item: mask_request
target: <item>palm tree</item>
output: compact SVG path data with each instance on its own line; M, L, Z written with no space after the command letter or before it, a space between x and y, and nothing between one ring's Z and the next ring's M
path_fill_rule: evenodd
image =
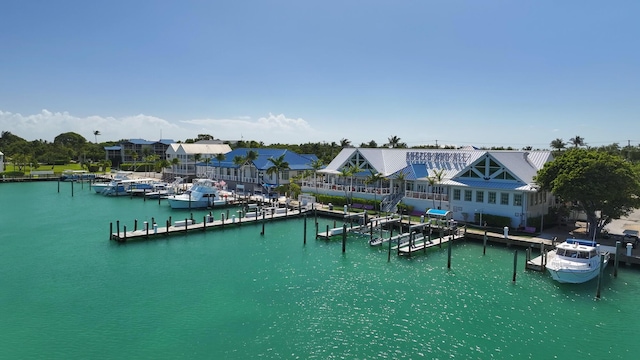
M226 155L222 153L217 153L219 154L216 154L215 158L218 162L218 176L221 177L221 161L225 160L226 159Z
M343 148L350 147L351 145L351 141L345 138L342 138L340 141L340 146Z
M440 185L444 179L444 169L440 169L438 170L434 169L433 172L433 176L428 178L430 186L432 186L432 194L434 193L434 189L433 186L436 185ZM440 190L439 192L439 198L440 204L439 208L443 207L442 206L442 195ZM435 195L434 197L434 208L435 206Z
M318 170L320 170L324 165L322 160L321 159L317 159L317 160L312 161L310 165L313 170L314 174L314 181L315 191L317 195L317 176Z
M238 175L241 171L239 170L243 169L245 163L245 159L244 157L240 155L236 155L235 157L234 155L233 161L234 165L236 165L238 169ZM243 176L239 176L239 181L242 177Z
M197 164L201 159L203 154L197 153L193 155L194 169L194 170L196 173L197 176Z
M345 181L343 181L343 188L345 192L345 197L348 201L349 197L347 192L347 188L345 183L347 178L351 176L351 168L346 166L341 169L339 174L338 175L338 176L343 177Z
M375 174L372 170L368 170L370 171L370 175L366 178L365 183L368 184L376 184L377 188L379 188L374 191L374 204L377 204L377 191L380 187L380 182L383 178L383 177L379 172L375 172Z
M95 130L93 133L95 138L95 142L97 145L97 136L102 134L99 132L101 131Z
M579 146L585 146L584 138L583 138L579 136L574 136L576 137L572 138L569 140L572 145L577 148Z
M394 176L394 180L398 181L399 185L399 188L401 188L401 192L403 195L405 191L404 184L406 177L406 176L403 172L399 172Z
M394 135L394 136L388 138L388 143L386 144L385 145L391 148L396 148L397 146L400 142L400 138Z
M179 165L180 163L180 161L178 157L175 157L171 159L172 171L175 179L176 175L175 166Z
M555 140L551 141L550 146L552 148L559 151L565 148L566 144L561 138L556 138Z
M436 181L437 180L433 177L427 177L428 182L431 189L432 198L433 206L434 210L436 208L435 203L435 197L434 193Z
M353 197L353 177L362 171L364 170L357 164L353 165L352 164L349 168L350 178L350 186L352 195Z
M246 177L245 171L245 167L252 164L258 157L258 153L256 151L252 150L248 150L245 156L239 156L234 157L234 163L242 168L243 178Z
M399 141L401 140L400 138L396 136L391 136L393 137L388 138L388 143L384 145L391 148L407 148L407 144L403 142Z
M279 188L279 184L280 176L281 172L290 169L289 163L284 160L286 154L282 154L277 158L270 157L269 160L272 164L265 172L269 175L276 174L276 188Z

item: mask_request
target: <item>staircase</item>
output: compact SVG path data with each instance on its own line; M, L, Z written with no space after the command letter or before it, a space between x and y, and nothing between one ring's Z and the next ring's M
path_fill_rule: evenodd
M381 203L381 212L397 213L398 209L397 206L400 202L403 199L404 195L403 193L395 193L384 197Z

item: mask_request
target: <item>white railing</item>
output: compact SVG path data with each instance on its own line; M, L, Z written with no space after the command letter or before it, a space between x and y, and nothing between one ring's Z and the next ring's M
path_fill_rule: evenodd
M444 201L448 201L448 195L446 194L431 193L414 191L406 191L406 192L405 196L411 198L418 199L433 200L440 201L440 200Z

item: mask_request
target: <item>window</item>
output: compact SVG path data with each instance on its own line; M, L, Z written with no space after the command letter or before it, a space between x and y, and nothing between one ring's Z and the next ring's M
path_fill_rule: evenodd
M460 200L461 196L461 190L459 189L454 189L453 192L453 200Z
M484 201L484 191L481 191L477 190L476 193L476 202L481 203L485 202Z
M497 192L488 192L488 203L492 204L496 204L496 198L497 200L496 193Z
M472 191L470 190L465 190L464 195L464 201L468 201L468 202L472 201Z
M522 206L522 195L520 194L514 194L514 198L513 205L516 206Z
M503 205L509 205L509 193L501 193L501 200L500 204Z

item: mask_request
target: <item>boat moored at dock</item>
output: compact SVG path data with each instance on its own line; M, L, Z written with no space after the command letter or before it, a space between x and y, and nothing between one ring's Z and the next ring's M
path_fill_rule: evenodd
M606 268L610 256L609 252L601 250L599 245L590 240L569 239L556 245L556 248L548 253L547 263L546 267L553 279L561 283L584 283L598 276L601 266ZM601 255L604 255L604 259L601 264Z
M228 203L228 199L231 194L222 189L216 181L209 179L196 179L191 187L182 194L168 196L167 199L172 209L200 209L229 204Z

